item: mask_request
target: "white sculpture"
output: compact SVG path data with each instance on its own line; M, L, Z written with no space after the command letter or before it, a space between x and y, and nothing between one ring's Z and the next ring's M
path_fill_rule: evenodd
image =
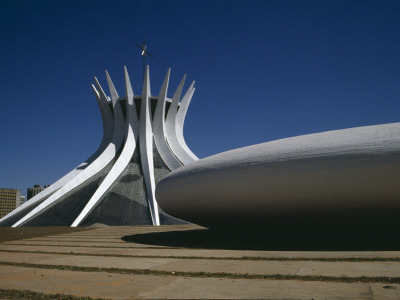
M49 225L79 226L110 191L113 186L117 183L128 166L134 159L135 152L140 154L140 161L137 165L137 176L142 178L148 207L152 225L160 225L159 210L155 196L155 171L153 157L153 151L157 151L165 165L165 173L198 159L190 150L183 139L183 125L187 109L194 92L194 81L179 104L179 101L186 75L183 78L172 99L167 98L170 70L168 71L158 97L151 96L150 88L149 69L147 65L141 96L134 96L128 73L125 66L125 96L120 98L107 71L106 75L111 97L111 102L95 77L96 86L92 85L101 112L103 124L103 138L100 146L93 156L46 189L1 219L0 226ZM75 192L89 185L98 182L98 187L88 198L85 192L85 199L71 200ZM56 206L62 204L63 208L58 213L70 215L63 215L53 222L46 212L52 209L57 210ZM123 225L127 223L119 223L116 215L111 225ZM155 113L152 120L152 102L156 101ZM170 108L166 114L167 103L171 103ZM64 217L66 222L73 221L67 224L61 222ZM68 200L76 205L67 204ZM82 207L77 213L76 207ZM135 108L140 105L140 112ZM129 224L135 224L134 220Z

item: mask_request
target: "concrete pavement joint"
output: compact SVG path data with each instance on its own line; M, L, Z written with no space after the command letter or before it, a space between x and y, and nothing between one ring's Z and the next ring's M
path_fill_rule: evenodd
M5 262L0 261L0 265L4 265L20 267L63 270L89 272L103 272L125 274L144 275L189 277L212 278L246 279L264 279L287 280L319 281L356 283L368 283L372 282L387 283L400 283L400 277L383 277L385 276L373 277L362 276L356 277L341 277L329 276L307 275L265 274L244 274L220 272L195 272L173 271L168 271L144 269L132 269L110 268L88 267L84 267L64 265L49 265L25 263Z
M371 284L368 284L369 292L370 292L371 300L373 300L374 299L373 294L373 293L372 289Z
M296 276L300 271L300 270L304 268L304 266L308 264L308 262L305 263L299 267L295 273Z

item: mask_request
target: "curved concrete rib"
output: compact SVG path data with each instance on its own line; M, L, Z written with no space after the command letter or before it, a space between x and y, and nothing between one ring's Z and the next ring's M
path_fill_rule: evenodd
M154 140L159 153L161 157L166 164L170 170L174 170L182 166L178 159L172 154L166 140L165 123L165 110L167 94L168 87L170 74L170 67L167 72L166 76L159 94L156 107L152 124L153 130Z
M150 103L149 99L151 95L149 77L149 68L147 65L143 85L141 106L139 126L139 133L140 137L139 142L141 161L147 197L149 204L153 225L160 225L158 209L158 205L155 198L155 182L154 173L153 150L153 138L150 115Z
M101 198L125 169L129 163L135 151L138 134L138 123L136 107L133 98L133 92L127 69L125 66L124 68L127 103L126 116L127 114L126 140L121 154L116 162L82 211L72 224L71 227L76 227L87 217L100 200ZM114 93L115 98L116 93Z
M125 124L122 110L119 103L116 100L114 96L112 99L113 103L114 119L113 136L111 141L101 154L88 166L84 170L74 177L67 183L26 215L11 227L16 227L21 225L28 221L33 217L49 208L57 202L63 196L89 179L103 169L115 156L122 144L124 137L124 128ZM113 85L106 71L107 78L109 82L110 91L113 97ZM99 87L99 94L102 99L107 99L107 98L102 89Z
M180 141L178 138L177 129L177 125L182 126L186 112L181 115L180 119L182 119L177 123L178 105L184 82L186 75L185 75L177 89L173 97L171 105L167 115L166 124L167 141L173 153L179 160L183 165L185 165L194 161L197 159L191 151L188 152L183 145L187 147L185 142ZM194 81L191 86L186 93L183 100L183 104L187 102L190 102L191 94L193 87ZM189 98L186 101L185 98ZM183 137L183 130L182 135Z
M194 161L198 160L198 157L194 154L193 153L187 145L184 138L183 132L183 128L184 122L188 108L189 105L195 90L194 87L194 82L195 84L194 80L187 92L183 98L182 98L179 109L176 116L176 124L175 122L176 129L176 133L178 141L181 146L186 152L193 160Z
M52 184L47 188L30 199L22 205L18 207L7 215L0 219L0 223L5 220L14 215L28 208L36 203L41 200L50 195L59 189L80 173L92 162L100 155L110 141L112 136L112 133L114 125L114 119L106 98L101 98L97 89L92 85L93 90L99 107L102 119L103 125L103 137L99 147L94 154L74 169L58 180Z
M93 84L91 85L94 92L101 112L103 128L103 137L100 145L97 151L93 155L93 160L89 159L90 164L94 159L98 157L111 141L113 135L114 121L114 117L112 112L110 108L109 102L107 98L100 95L104 95L104 91L103 91L101 86L96 77L94 77L96 83L97 89Z

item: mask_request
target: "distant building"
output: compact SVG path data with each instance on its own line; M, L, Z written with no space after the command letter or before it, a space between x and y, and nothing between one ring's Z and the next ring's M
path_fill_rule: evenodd
M35 184L33 188L28 188L27 191L27 200L31 199L33 197L42 191L50 185L45 185L43 188L41 185Z
M6 215L20 205L21 195L21 191L19 190L14 189L0 188L0 218Z
M21 196L20 199L20 205L24 204L27 200L26 201L26 196Z

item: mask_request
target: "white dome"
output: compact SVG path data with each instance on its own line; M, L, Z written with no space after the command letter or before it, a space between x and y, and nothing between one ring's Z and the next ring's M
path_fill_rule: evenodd
M160 207L173 216L211 228L254 230L271 233L286 232L296 233L327 232L347 233L352 232L386 232L399 231L400 195L400 123L388 124L324 132L279 140L237 149L205 158L179 168L160 181L156 189L156 197Z

